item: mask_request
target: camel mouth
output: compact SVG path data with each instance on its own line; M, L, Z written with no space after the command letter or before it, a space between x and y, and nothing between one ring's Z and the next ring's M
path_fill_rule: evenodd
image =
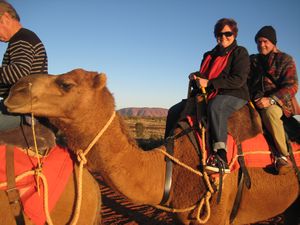
M36 102L36 100L32 95L30 90L30 86L26 83L22 82L15 84L11 89L7 98L5 99L4 104L7 108L8 111L14 113L27 113L31 111L32 105L35 100Z
M37 103L37 97L27 98L21 97L23 98L17 98L16 96L12 97L9 96L9 97L5 99L4 103L7 108L8 112L15 113L29 113L33 112L33 106L36 101Z

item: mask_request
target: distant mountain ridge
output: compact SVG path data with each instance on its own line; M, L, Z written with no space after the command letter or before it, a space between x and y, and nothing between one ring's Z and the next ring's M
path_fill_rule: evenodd
M158 108L152 107L154 108L148 107L129 107L127 108L123 108L117 111L123 116L132 117L166 117L167 115L168 109L162 108Z
M163 108L147 107L130 107L126 108L122 108L117 111L121 114L119 115L130 117L166 117L168 112L168 109ZM298 115L294 117L300 122L300 116Z

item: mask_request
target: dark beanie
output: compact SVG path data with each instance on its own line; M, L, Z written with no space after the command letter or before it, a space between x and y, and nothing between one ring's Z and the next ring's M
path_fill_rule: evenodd
M257 33L255 37L255 42L257 42L258 38L261 37L267 38L267 39L275 45L276 45L277 42L276 33L275 29L271 26L265 26L261 28Z

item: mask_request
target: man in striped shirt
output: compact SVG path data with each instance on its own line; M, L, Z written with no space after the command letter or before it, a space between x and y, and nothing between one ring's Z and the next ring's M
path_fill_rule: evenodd
M8 113L3 103L3 99L7 97L11 86L17 82L22 77L29 75L41 73L47 73L48 68L47 55L44 45L35 33L27 29L23 28L20 22L20 18L15 9L6 1L0 0L0 41L9 43L3 58L2 66L0 68L0 98L3 98L0 101L0 130L4 130L18 126L20 123L20 116Z

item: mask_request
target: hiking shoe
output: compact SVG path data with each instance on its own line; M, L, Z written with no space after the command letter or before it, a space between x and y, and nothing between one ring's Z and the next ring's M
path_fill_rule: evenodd
M219 173L220 171L226 173L230 173L230 169L229 168L228 163L227 163L220 157L216 154L212 154L208 157L207 162L207 164L205 168L207 171L215 173Z
M286 157L285 156L281 156L281 157L276 158L275 163L275 167L279 174L282 175L286 174L292 170L293 169L291 161Z

